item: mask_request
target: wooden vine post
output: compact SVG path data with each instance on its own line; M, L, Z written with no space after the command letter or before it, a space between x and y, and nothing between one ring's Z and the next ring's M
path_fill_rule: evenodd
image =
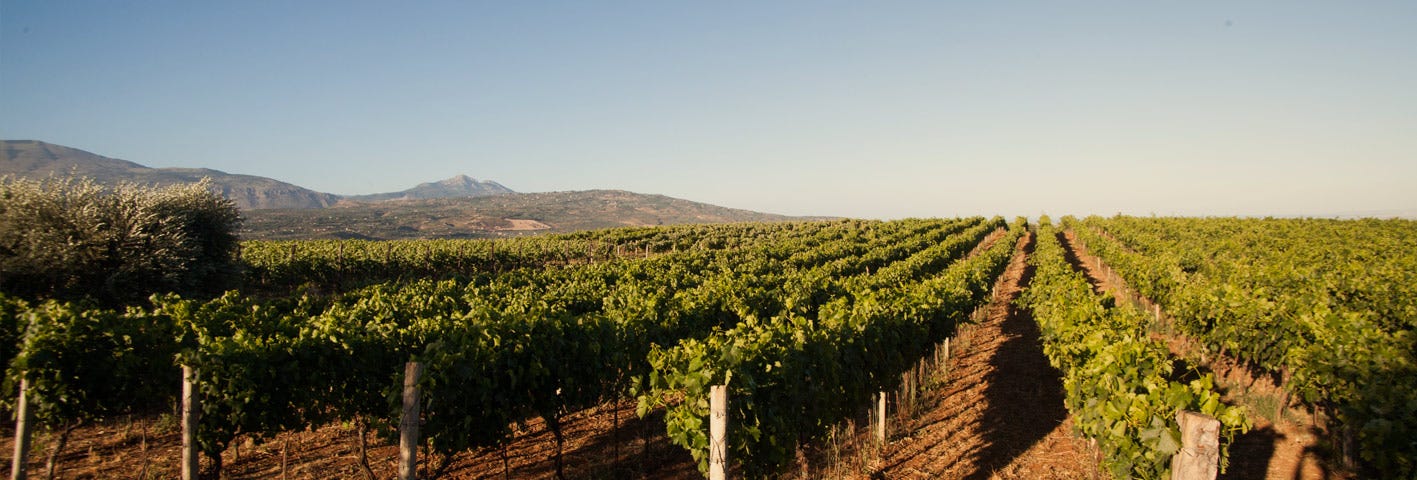
M28 380L22 377L16 408L16 417L14 455L12 459L12 467L11 480L24 480L26 476L26 462L30 447L30 432L33 422L33 412L28 404Z
M945 379L948 379L949 375L950 345L952 337L946 337L944 344L944 372Z
M344 258L345 242L341 240L337 245L337 256L336 267L335 284L337 289L344 289Z
M875 415L876 419L875 430L875 438L879 446L884 446L886 439L886 393L882 391L877 394L876 408Z
M400 424L400 432L398 474L400 480L415 480L417 475L417 454L419 431L419 421L420 395L418 383L423 367L420 362L406 362L405 369L402 402L403 407Z
M201 408L196 386L197 372L195 368L183 365L182 382L182 443L180 472L182 480L197 480L199 473L199 446L197 442L197 432L200 419Z
M1217 419L1196 412L1180 411L1176 414L1182 435L1182 448L1173 456L1171 466L1173 480L1214 480L1217 476L1219 464L1219 435L1221 424Z
M726 480L728 468L728 452L727 435L728 413L728 394L727 385L717 385L711 386L710 395L710 423L709 480Z

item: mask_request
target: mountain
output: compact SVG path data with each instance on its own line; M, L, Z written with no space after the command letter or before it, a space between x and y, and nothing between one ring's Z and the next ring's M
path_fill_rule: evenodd
M230 199L242 210L273 208L325 208L339 201L339 196L315 191L265 177L230 174L216 170L196 168L150 168L133 162L106 157L78 149L32 140L5 140L0 148L0 175L13 175L24 178L41 179L51 175L67 176L71 174L91 178L100 184L111 185L123 182L160 186L198 181L204 177L210 177L220 194Z
M514 191L494 181L480 181L462 174L448 179L436 182L423 183L403 191L377 194L348 196L344 197L349 200L365 202L372 202L394 200L408 200L450 198L469 198L514 193Z
M550 232L554 233L613 227L708 223L805 220L809 218L783 216L723 207L664 196L613 190L590 190L541 193L513 193L471 198L450 198L391 202L342 204L322 210L259 210L247 212L242 237L248 239L360 238L380 239L415 238L481 238Z
M194 182L209 176L220 194L230 199L242 210L271 209L318 209L328 207L342 201L369 202L497 195L516 192L494 181L480 181L464 175L437 182L424 183L404 191L366 195L343 196L315 191L265 177L233 174L202 168L151 168L129 161L106 157L78 149L32 140L5 140L0 151L0 175L10 174L26 178L39 179L52 175L74 175L92 178L100 184L109 185L126 182L148 185L165 185Z
M517 193L499 183L461 175L442 181L425 183L400 192L351 196L323 193L265 177L232 174L203 168L153 168L68 147L31 140L5 140L0 151L0 174L40 180L51 175L88 177L105 186L127 181L148 186L195 182L209 176L219 193L232 200L244 211L243 239L354 238L424 238L431 237L476 238L616 227L704 223L805 220L810 218L776 215L723 207L664 196L613 190L597 190L541 193Z

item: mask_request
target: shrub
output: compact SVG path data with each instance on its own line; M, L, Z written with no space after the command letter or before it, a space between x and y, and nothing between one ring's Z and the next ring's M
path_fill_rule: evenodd
M240 272L235 256L238 246L236 231L242 221L235 204L212 192L210 180L161 188L124 184L107 189L88 179L52 176L43 180L0 178L0 291L30 300L93 298L107 305L133 304L161 291L197 297L213 296L239 282Z

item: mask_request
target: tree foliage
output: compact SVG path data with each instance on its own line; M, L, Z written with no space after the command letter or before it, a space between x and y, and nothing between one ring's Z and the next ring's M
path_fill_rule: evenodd
M187 296L210 297L232 286L239 280L240 270L234 258L239 241L235 233L242 219L233 203L210 191L210 181L159 188L125 184L107 189L86 178L52 177L42 180L0 179L0 291L22 298L74 300L89 296L106 305L134 304L157 292L176 292Z

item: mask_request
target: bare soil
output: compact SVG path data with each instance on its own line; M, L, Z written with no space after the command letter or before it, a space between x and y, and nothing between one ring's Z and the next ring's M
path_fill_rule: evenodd
M530 219L515 219L509 218L504 220L510 223L510 227L504 228L500 228L497 230L512 230L519 231L546 230L552 228L551 226L536 220Z
M1338 467L1323 446L1325 433L1312 420L1318 416L1301 405L1291 403L1275 375L1259 371L1225 355L1202 354L1198 343L1164 327L1172 322L1163 310L1156 319L1159 329L1151 335L1165 343L1174 356L1214 374L1225 402L1230 405L1243 405L1254 426L1250 432L1237 436L1230 448L1230 467L1219 478L1288 480L1337 479L1353 478L1352 474ZM1097 292L1112 294L1119 304L1132 302L1139 308L1154 315L1157 311L1155 303L1137 293L1103 261L1090 253L1070 229L1063 233L1060 238L1075 269L1085 273ZM1265 412L1257 411L1256 404L1271 404Z
M667 442L661 413L637 419L634 400L623 400L569 415L563 419L565 434L563 460L566 478L627 478L682 479L701 478L688 452ZM134 419L116 419L75 429L61 458L56 478L72 479L177 478L181 434L170 416L153 415ZM264 443L241 438L223 454L223 478L238 479L288 478L293 479L364 478L358 463L358 431L349 425L330 425L310 431L286 432ZM555 439L540 419L528 422L506 448L487 449L456 455L438 478L455 479L555 479ZM397 441L379 438L372 432L368 433L368 460L377 479L397 478ZM42 478L45 457L53 443L51 435L36 434L28 468L32 477ZM435 467L445 459L420 451L420 478L431 478ZM14 449L12 430L0 443L6 466ZM203 457L203 470L210 469L209 461Z

